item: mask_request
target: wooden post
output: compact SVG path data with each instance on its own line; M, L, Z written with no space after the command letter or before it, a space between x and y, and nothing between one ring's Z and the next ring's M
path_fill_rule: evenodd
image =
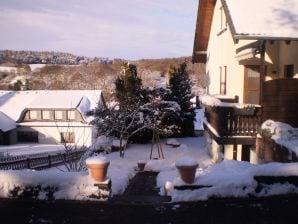
M266 44L266 40L262 40L260 44L260 55L261 53L260 62L260 79L259 92L260 90L259 98L259 102L262 107L263 95L263 85L265 81L266 70L265 59Z
M30 158L27 158L27 168L30 169Z
M164 159L164 156L160 141L160 139L158 133L154 130L153 129L152 141L150 155L150 161L152 158L154 146L156 143L157 147L158 158L160 158Z
M51 168L51 155L48 155L48 167Z

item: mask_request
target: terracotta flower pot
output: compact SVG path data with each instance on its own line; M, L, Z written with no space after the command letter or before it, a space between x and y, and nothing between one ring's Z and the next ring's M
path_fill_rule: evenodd
M176 162L176 168L177 168L181 178L184 182L188 184L192 184L194 182L195 178L196 170L198 167L198 163L194 160L191 158L182 158Z
M89 172L90 176L92 177L94 181L99 182L104 182L107 178L107 172L110 162L105 159L106 158L100 157L91 157L86 160L86 162Z

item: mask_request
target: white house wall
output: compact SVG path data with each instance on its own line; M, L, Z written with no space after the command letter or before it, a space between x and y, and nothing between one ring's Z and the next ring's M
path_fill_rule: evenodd
M38 132L38 139L40 144L60 144L61 142L61 138L60 133L63 132L74 132L75 134L75 144L78 146L91 146L92 144L92 126L86 126L88 125L84 126L69 126L60 127L62 126L55 127L57 126L52 127L40 126L22 126L18 128L17 127L17 131L34 131Z
M235 45L232 36L231 32L229 27L227 25L227 30L218 35L221 30L220 23L221 25L221 1L217 1L214 12L211 29L209 42L207 52L207 61L206 68L207 74L209 78L209 94L220 94L220 66L227 66L227 83L226 87L227 95L233 97L238 94L239 100L241 103L243 99L244 77L244 68L235 58L237 48L242 46L252 41L239 41L239 43Z

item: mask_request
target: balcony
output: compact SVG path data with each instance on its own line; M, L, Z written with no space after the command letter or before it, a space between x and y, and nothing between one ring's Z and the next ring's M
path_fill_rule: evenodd
M201 100L202 105L205 109L205 115L206 119L204 125L207 130L212 136L219 144L244 144L251 145L255 143L255 141L261 121L261 107L258 105L241 105L237 103L225 103L232 101L227 101L223 102L218 99L213 99L209 98L209 100Z

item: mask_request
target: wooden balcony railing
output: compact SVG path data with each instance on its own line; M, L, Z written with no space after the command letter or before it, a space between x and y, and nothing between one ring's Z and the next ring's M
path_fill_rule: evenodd
M260 114L262 109L259 107L255 107L247 109L242 109L233 107L213 106L204 105L205 109L205 115L208 122L217 132L220 137L243 136L255 136L257 135L261 120Z

